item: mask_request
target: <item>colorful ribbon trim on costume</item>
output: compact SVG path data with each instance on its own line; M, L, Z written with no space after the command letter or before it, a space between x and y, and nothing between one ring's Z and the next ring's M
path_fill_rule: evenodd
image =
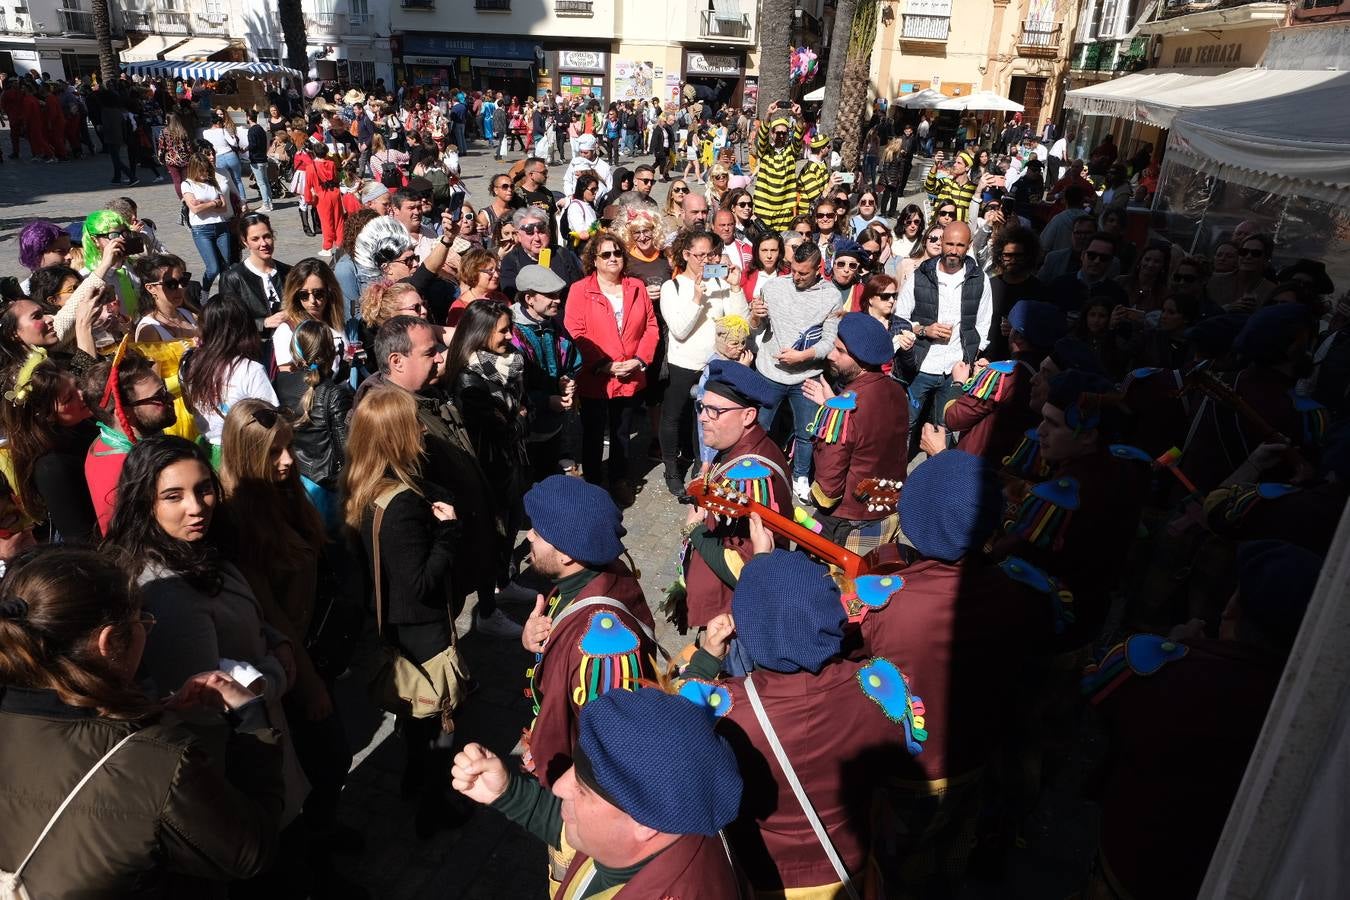
M744 459L730 469L723 473L723 477L737 490L763 506L776 508L773 487L772 469L755 459Z
M850 415L856 408L856 394L851 391L826 400L818 409L816 414L808 428L808 432L818 439L830 444L838 443L847 439Z
M1037 547L1060 550L1067 527L1079 505L1077 479L1065 477L1035 485L1022 503L1014 532Z
M963 386L963 391L968 395L979 400L1003 401L1010 388L1011 379L1006 377L1014 371L1016 363L1010 359L991 363L967 380Z
M1035 429L1030 429L1012 454L1002 460L1003 465L1010 473L1025 479L1045 478L1049 473L1049 467L1040 456L1040 443Z

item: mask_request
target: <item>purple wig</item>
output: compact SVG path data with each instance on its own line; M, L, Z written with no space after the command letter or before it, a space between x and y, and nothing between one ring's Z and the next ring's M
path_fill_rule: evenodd
M49 220L37 219L24 226L19 235L20 261L25 268L34 271L40 267L43 254L58 237L66 233L64 229Z

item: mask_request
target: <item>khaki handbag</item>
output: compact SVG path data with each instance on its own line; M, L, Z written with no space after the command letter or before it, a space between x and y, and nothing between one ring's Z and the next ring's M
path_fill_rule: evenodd
M450 621L450 645L428 660L419 662L409 658L384 638L383 625L384 605L380 551L380 535L385 510L394 497L409 488L402 483L386 489L376 500L372 536L373 575L375 586L375 605L377 624L386 658L371 682L371 697L379 707L395 714L423 718L441 715L443 728L447 733L453 731L453 714L465 697L468 681L468 671L459 652L454 622Z

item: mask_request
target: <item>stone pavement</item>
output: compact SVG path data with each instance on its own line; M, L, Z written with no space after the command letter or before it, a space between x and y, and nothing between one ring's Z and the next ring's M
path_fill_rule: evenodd
M491 811L478 810L466 825L419 841L413 830L414 801L400 798L403 748L389 718L374 710L365 696L363 672L372 667L377 652L366 646L365 662L339 683L335 698L356 754L342 805L342 818L366 834L365 853L336 861L341 872L383 900L411 900L415 898L537 900L546 896L544 850L535 840ZM121 187L109 185L110 166L103 155L53 166L6 160L0 167L0 274L27 277L17 260L16 232L28 219L42 215L63 224L83 217L113 197L126 195L137 201L141 216L157 223L161 240L200 274L200 262L186 229L177 225L179 206L169 183ZM1085 770L1081 752L1073 754L1051 787L1049 801L1033 820L1027 849L1014 854L1008 876L999 884L968 885L964 899L1066 897L1075 887L1092 852L1096 824L1093 809L1078 799L1077 785ZM481 688L467 700L457 725L460 739L478 741L506 757L531 719L523 673L532 660L517 641L486 638L473 632L467 610L458 622L464 651ZM685 510L665 491L657 464L639 451L635 463L649 479L624 517L630 532L625 542L638 566L649 603L656 607L675 576L678 532ZM319 240L302 234L293 198L276 203L277 257L291 263L320 250ZM521 155L498 164L484 148L465 157L461 166L475 206L487 198L487 180ZM534 588L526 584L502 597L501 608L522 622L533 605ZM661 621L657 635L668 651L677 652L686 641ZM633 447L646 448L651 439L645 418ZM551 171L551 186L561 186L562 167ZM657 197L664 201L666 185L657 183ZM0 129L0 145L8 147L7 135Z

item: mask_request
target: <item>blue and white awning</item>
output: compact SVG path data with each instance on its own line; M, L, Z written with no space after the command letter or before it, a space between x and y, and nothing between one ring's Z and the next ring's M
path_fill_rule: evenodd
M182 60L154 60L150 61L126 63L123 67L127 74L134 76L153 77L168 77L186 79L202 79L214 81L230 75L260 78L272 76L302 76L298 70L275 64L258 62L198 62Z

